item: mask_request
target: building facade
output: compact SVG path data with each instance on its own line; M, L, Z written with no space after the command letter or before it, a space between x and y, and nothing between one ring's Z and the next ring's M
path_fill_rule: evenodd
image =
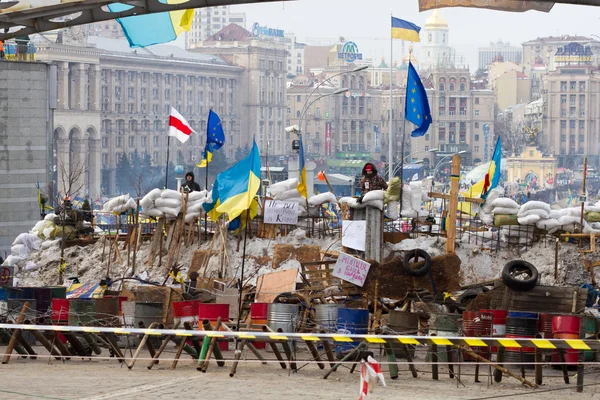
M547 91L544 97L545 108L541 135L538 140L547 152L555 155L558 160L559 166L577 170L583 163L583 158L588 156L588 165L598 166L599 162L598 158L600 142L598 136L600 132L600 74L597 67L591 66L580 66L560 67L555 71L545 76L544 86Z
M507 42L498 41L490 43L490 45L486 47L480 47L478 50L478 58L479 60L478 69L486 69L491 64L498 61L509 62L520 64L523 58L523 51L522 47L512 46Z
M233 143L233 148L250 146L255 139L262 156L282 156L287 154L288 150L285 144L286 108L287 49L285 43L278 41L262 40L243 28L232 24L194 47L192 51L213 54L227 60L233 65L241 68L238 91L240 95L239 108L240 116L243 123L239 128L238 140Z
M79 166L85 169L83 195L94 199L102 194L116 194L115 177L117 163L122 154L132 155L136 150L140 155L149 154L154 167L166 167L168 119L171 107L176 108L200 135L194 135L184 144L171 140L170 160L175 163L182 158L188 164L198 163L205 141L204 135L209 110L213 109L220 116L229 143L239 143L241 121L239 92L242 68L233 66L218 56L187 52L176 46L160 45L147 49L130 49L126 41L96 37L86 38L77 45L46 44L38 46L38 60L51 62L58 67L58 105L54 120L54 136L57 143L55 165ZM225 146L222 150L229 159L233 159L237 147ZM59 179L58 190L64 189Z
M420 64L421 70L432 70L438 68L446 68L455 65L455 51L449 44L449 29L448 22L440 14L440 12L437 8L427 20L422 34Z
M539 38L523 43L523 64L527 66L531 66L543 64L547 65L550 71L554 71L559 66L564 65L564 56L563 52L564 48L572 43L576 43L584 46L589 46L592 53L591 65L598 66L600 51L600 42L591 38L582 36L573 36L566 35L557 37L547 37ZM577 63L576 60L573 64Z
M464 165L474 165L490 160L494 147L494 132L493 128L495 95L492 90L472 88L470 73L468 69L459 69L451 68L434 70L430 78L433 89L427 91L433 121L427 133L420 138L410 139L412 144L411 153L426 152L432 149L438 149L435 155L436 162L447 155L461 151L466 151L462 156ZM412 131L412 125L408 125L407 132Z
M190 31L186 33L186 48L191 48L198 43L213 35L228 25L233 23L245 29L246 29L246 17L245 13L232 13L229 6L219 6L215 7L205 7L195 9L193 23Z

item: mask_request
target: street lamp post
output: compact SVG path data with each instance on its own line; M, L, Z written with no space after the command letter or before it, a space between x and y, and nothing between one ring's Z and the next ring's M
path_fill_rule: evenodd
M444 163L443 161L448 158L452 157L457 154L463 154L467 152L465 150L461 150L461 151L445 156L437 163L433 171L433 175L432 173L433 178L432 182L432 186L433 188L436 177L436 174L439 167Z

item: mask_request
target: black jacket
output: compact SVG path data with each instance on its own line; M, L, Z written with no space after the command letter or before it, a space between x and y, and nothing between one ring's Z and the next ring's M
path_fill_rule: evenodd
M182 189L185 190L187 189L190 192L197 191L201 191L201 188L199 184L194 181L194 175L192 172L188 172L185 177L186 179L185 183L182 185ZM192 180L188 182L187 177L191 175Z

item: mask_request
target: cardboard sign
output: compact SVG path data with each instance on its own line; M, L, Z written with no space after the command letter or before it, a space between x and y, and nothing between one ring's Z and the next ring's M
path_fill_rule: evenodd
M365 251L366 237L366 221L359 221L344 220L342 223L342 245L346 247L361 251Z
M358 258L348 255L344 253L340 253L332 275L361 287L363 286L369 271L370 265L369 263Z
M269 224L275 224L296 225L298 221L298 202L291 202L272 200L268 200L265 202L264 215L264 223Z

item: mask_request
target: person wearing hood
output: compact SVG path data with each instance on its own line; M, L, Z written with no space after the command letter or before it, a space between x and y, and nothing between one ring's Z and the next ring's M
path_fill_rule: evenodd
M199 184L194 181L194 176L193 172L188 172L185 177L186 178L186 182L182 185L182 189L190 192L197 191L201 191L201 188Z
M362 174L363 176L360 182L361 194L361 198L370 191L375 190L386 190L388 186L386 182L382 177L378 175L378 171L373 163L368 163L363 167Z

